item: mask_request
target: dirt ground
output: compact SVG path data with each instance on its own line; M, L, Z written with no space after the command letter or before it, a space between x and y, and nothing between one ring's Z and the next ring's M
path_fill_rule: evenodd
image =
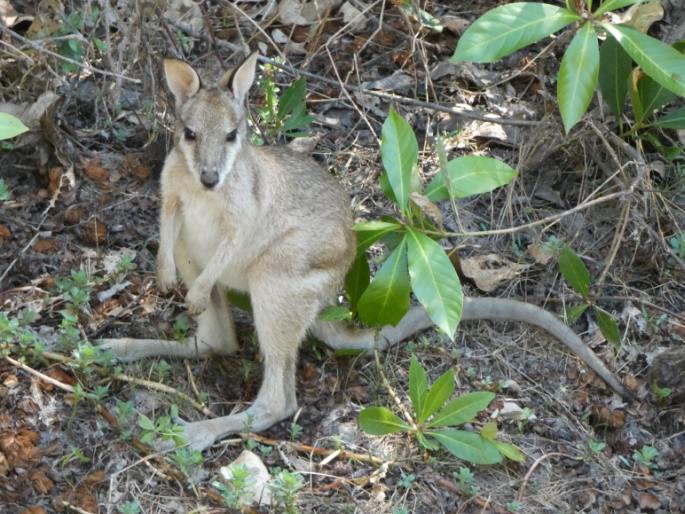
M0 513L85 512L118 513L135 503L142 513L229 512L215 486L220 470L248 447L271 469L298 471L305 480L296 504L303 513L532 513L685 512L685 413L682 406L683 361L675 353L656 361L674 377L672 394L660 399L651 387L654 357L663 351L682 349L685 338L685 264L674 251L671 238L685 230L685 154L666 161L653 145L628 139L628 149L608 135L616 126L596 98L584 120L565 137L555 103L555 76L567 39L545 40L491 65L454 65L447 62L465 25L503 0L415 1L442 23L442 32L431 31L397 1L367 1L356 23L349 22L339 2L320 13L299 12L300 18L283 18L273 0L237 2L0 0L0 111L19 113L32 130L0 148L0 174L10 195L0 202L0 435ZM561 278L556 260L544 258L544 244L555 240L570 244L591 270L597 302L618 320L623 342L619 348L605 341L592 314L585 314L572 326L638 398L627 404L553 338L522 323L463 323L453 342L432 331L380 355L381 370L406 405L409 358L415 353L433 380L450 367L456 371L458 392L493 390L498 398L479 420L496 419L502 437L523 450L525 462L471 467L444 452L426 453L407 436L372 437L361 432L355 419L364 406L393 404L373 356L340 356L314 340L303 342L298 370L299 414L259 435L243 434L213 445L199 462L184 465L141 441L140 414L159 421L175 404L184 419L196 420L246 407L257 393L261 377L259 353L250 314L235 308L242 348L238 355L199 361L147 360L105 369L88 360L87 349L74 356L74 343L118 336L175 338L194 329L183 308L184 289L165 296L156 292L154 274L158 238L159 170L172 141L173 105L161 73L161 57L174 56L192 62L210 79L239 60L244 44L286 64L272 73L283 88L304 71L315 140L312 155L346 186L358 221L393 212L377 183L382 168L378 143L381 125L392 106L411 123L419 141L423 177L428 180L439 169L431 139L445 134L449 158L474 153L500 158L520 171L512 186L457 202L458 218L448 203L441 206L446 230L494 230L527 225L517 232L448 240L461 260L489 255L526 266L486 294L528 301L560 314L580 300ZM671 42L682 36L685 15L676 2L663 2L666 16L651 29L652 35ZM627 188L642 164L647 171L631 193L575 211L573 207ZM42 356L12 337L24 326L45 347ZM250 103L259 106L265 101L261 88L253 87ZM466 295L485 295L467 276ZM284 512L280 507L260 506L250 512ZM492 274L510 264L490 260ZM553 223L533 223L560 213ZM135 410L127 417L122 401Z

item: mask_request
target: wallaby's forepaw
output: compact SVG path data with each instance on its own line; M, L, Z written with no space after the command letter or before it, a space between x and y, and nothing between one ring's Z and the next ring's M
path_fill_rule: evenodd
M157 289L164 294L173 290L177 282L176 269L174 264L169 265L163 264L159 264L157 267Z
M189 290L186 296L185 301L188 311L192 315L198 315L207 309L209 301L209 293L211 288L204 287L200 284L195 283Z

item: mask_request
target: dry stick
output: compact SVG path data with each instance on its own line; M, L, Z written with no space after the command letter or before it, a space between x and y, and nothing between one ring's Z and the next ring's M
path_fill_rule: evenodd
M380 466L386 462L377 457L371 455L352 452L346 450L332 449L311 446L306 444L289 441L284 441L265 437L257 434L250 433L248 434L240 434L241 438L245 440L253 439L265 445L274 446L285 444L302 453L312 454L320 456L327 457L335 453L340 457L349 460L358 461Z
M383 383L393 401L398 407L409 424L413 429L417 428L415 423L412 417L399 398L390 384L386 377L384 373L381 365L378 351L374 351L375 362Z
M58 53L45 48L41 45L20 35L6 26L0 25L0 31L4 32L26 45L37 51L57 58L75 65L90 72L125 80L134 83L139 84L143 82L141 80L128 77L124 75L96 68L88 64L69 58Z
M296 76L300 75L338 88L342 88L349 92L357 92L371 95L397 102L422 108L456 115L467 119L485 121L506 125L527 126L538 126L541 121L504 118L485 113L471 112L459 108L447 106L436 103L423 101L380 91L373 90L358 86L341 84L339 81L288 65L261 55L257 58L260 62L272 65ZM167 22L195 38L208 41L208 36L197 31L188 25L165 17ZM216 39L217 46L234 51L244 51L241 47L224 40Z
M13 365L33 375L38 377L42 380L53 385L58 388L70 393L74 393L74 388L71 386L46 375L8 356L5 356L5 360L6 360Z

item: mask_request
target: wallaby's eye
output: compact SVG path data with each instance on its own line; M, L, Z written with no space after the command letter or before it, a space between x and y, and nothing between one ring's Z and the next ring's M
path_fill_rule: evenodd
M237 129L234 129L226 135L226 141L228 142L234 142L237 136Z
M187 141L194 141L196 138L196 133L192 130L185 126L184 131L184 136Z

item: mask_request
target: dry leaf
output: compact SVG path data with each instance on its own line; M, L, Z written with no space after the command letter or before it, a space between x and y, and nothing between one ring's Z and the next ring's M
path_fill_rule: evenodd
M410 198L421 210L425 214L433 220L440 229L444 228L443 227L443 221L441 212L439 208L426 197L416 192L410 193Z
M343 16L343 22L348 25L352 32L358 32L364 30L367 24L367 20L360 9L348 1L346 1L340 8L340 12ZM363 9L367 7L360 3Z
M138 181L142 182L148 179L152 173L151 168L147 165L142 163L138 156L131 154L127 154L123 160L121 166L123 170L137 179Z
M59 98L54 92L48 91L39 96L32 104L25 103L19 104L8 102L0 102L0 112L11 114L19 118L30 130L30 131L13 140L13 146L17 148L36 144L40 138L41 126L41 120L44 114L46 114Z
M652 1L634 5L621 15L620 14L621 23L633 26L637 30L645 34L653 23L662 19L664 15L664 10L661 4L660 0L654 0Z
M48 514L46 510L43 507L39 506L34 506L27 508L20 513L21 514Z
M404 91L410 88L413 83L413 79L408 75L398 70L391 75L374 81L362 82L361 87L365 89L387 91Z
M0 238L5 239L10 239L11 237L11 233L9 229L9 228L2 224L0 224Z
M37 240L32 246L32 250L38 253L48 254L53 253L60 247L55 239L50 239L46 238Z
M460 35L470 23L467 19L456 16L450 15L446 15L439 18L441 25L446 29L452 32L457 35Z
M96 218L94 218L89 221L87 225L85 234L87 242L94 246L98 246L102 244L105 240L107 233L106 225L100 220Z
M655 510L661 507L661 501L654 495L650 493L641 493L639 496L639 504L641 509Z
M85 175L98 185L102 186L109 183L110 172L103 166L100 156L97 156L88 160L83 163Z
M171 0L164 14L165 17L175 21L183 23L188 25L198 32L202 31L204 27L204 22L202 12L199 3L195 2L192 0Z
M495 254L487 254L487 255L464 258L461 259L461 268L464 275L473 280L478 288L485 292L490 292L497 288L503 282L512 279L522 271L529 268L531 265L517 264Z
M10 389L14 388L18 383L18 381L17 376L13 373L8 373L10 374L6 375L3 381L3 385Z
M528 246L527 251L531 258L537 263L542 265L546 265L554 256L553 252L544 244L535 243Z
M30 478L33 483L34 487L39 493L44 495L47 494L54 488L54 484L47 476L42 470L35 470L30 476Z
M610 409L606 406L594 404L591 409L594 417L601 424L607 425L611 428L620 428L624 426L625 422L625 412L620 410Z
M323 17L329 13L331 9L339 6L342 0L314 0L307 2L302 2L299 0L281 0L278 9L278 20L285 25L311 25L323 21Z
M71 206L66 209L64 216L64 220L65 224L70 225L75 225L81 222L87 215L86 211L84 208L76 206Z
M49 184L48 189L50 194L53 195L60 189L62 182L62 177L64 173L64 168L60 166L52 167L48 172L48 176Z
M61 4L58 0L41 0L37 6L34 19L26 34L31 37L44 37L54 33L59 29L62 24L62 18L63 8Z

